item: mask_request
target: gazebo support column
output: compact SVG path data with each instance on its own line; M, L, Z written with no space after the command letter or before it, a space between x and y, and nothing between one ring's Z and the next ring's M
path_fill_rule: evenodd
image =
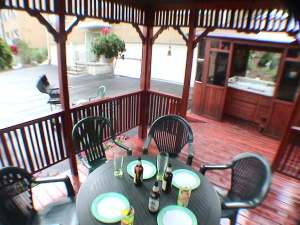
M141 120L141 125L139 126L138 133L139 138L143 139L146 138L147 134L148 117L149 109L148 111L149 105L149 99L147 93L147 92L150 88L151 74L152 49L153 41L153 26L146 26L148 27L144 27L143 33L145 38L144 39L142 49L142 66L141 70L140 87L141 90L145 90L141 100L140 116Z
M67 73L66 52L66 47L67 33L65 30L65 16L63 12L58 16L57 23L57 48L58 70L59 85L60 91L60 96L61 104L64 116L63 117L63 132L65 141L65 145L69 156L69 162L72 174L73 176L78 176L78 172L75 153L73 149L72 142L72 124L70 106L69 98L68 81ZM59 4L64 4L64 1L59 1ZM64 9L63 5L60 9Z
M186 64L184 82L182 94L182 97L180 111L180 115L184 117L186 116L186 110L187 112L189 94L191 75L192 71L193 59L194 42L195 38L195 34L196 28L195 29L196 15L196 11L192 10L190 14L190 21L188 37L187 44L187 49Z

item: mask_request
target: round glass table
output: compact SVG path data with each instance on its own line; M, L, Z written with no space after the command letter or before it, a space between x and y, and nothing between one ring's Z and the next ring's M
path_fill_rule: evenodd
M94 199L99 195L108 192L118 192L127 197L130 203L135 209L134 225L156 225L157 223L156 215L148 212L148 204L149 194L155 180L155 175L152 179L144 180L142 187L136 187L133 182L133 180L126 171L127 165L132 161L137 159L137 157L125 157L123 168L124 174L122 178L118 178L113 175L113 161L109 161L92 172L81 186L76 201L76 211L81 225L94 225L105 224L96 220L91 213L91 205ZM198 225L216 225L220 224L221 208L219 197L211 184L200 172L193 171L199 175L201 182L199 187L192 192L188 207L195 215L197 217ZM160 209L169 205L176 205L177 200L178 188L172 187L171 193L167 194L161 192L160 201ZM172 164L173 170L180 169L187 169L192 170L192 168L175 159L170 158L169 161ZM156 156L142 156L142 159L150 161L156 165ZM120 224L120 222L114 224Z

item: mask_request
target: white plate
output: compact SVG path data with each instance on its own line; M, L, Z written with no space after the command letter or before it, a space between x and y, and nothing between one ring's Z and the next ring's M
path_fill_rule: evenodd
M184 187L188 187L193 190L197 188L200 184L200 179L198 175L194 172L190 170L184 169L180 169L173 171L173 176L172 185L178 188L179 189Z
M191 211L187 208L175 205L171 205L164 208L160 211L157 217L157 224L160 225L197 225L197 219L193 212Z
M154 164L153 163L146 160L142 160L143 172L143 179L149 179L153 177L156 173L156 168ZM138 160L134 160L128 164L127 169L128 174L132 177L134 176L134 170L135 166L138 162Z

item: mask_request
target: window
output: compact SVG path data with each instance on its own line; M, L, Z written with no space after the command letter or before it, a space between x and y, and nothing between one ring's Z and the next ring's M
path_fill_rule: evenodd
M205 54L205 41L203 40L199 42L198 47L198 52L197 63L196 76L195 80L198 81L204 81L202 80L203 78L203 66Z
M299 92L300 88L300 62L291 62L287 61L284 66L284 70L282 79L279 86L278 93L278 98L282 100L291 101L293 101L297 93Z
M213 51L210 52L209 60L209 64L208 83L217 85L224 86L226 78L226 73L228 62L228 53L219 52Z
M261 49L254 49L247 46L243 46L239 45L241 46L236 46L234 50L232 72L232 76L241 76L251 78L258 80L275 82L276 80L278 67L281 55L282 54L276 51L272 51Z

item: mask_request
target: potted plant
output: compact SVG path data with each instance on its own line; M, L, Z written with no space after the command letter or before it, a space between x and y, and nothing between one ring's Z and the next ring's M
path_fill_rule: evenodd
M92 41L91 50L95 55L98 60L101 58L102 61L108 63L112 63L114 58L126 50L124 41L121 40L117 35L113 33L108 33L110 34L98 36Z

